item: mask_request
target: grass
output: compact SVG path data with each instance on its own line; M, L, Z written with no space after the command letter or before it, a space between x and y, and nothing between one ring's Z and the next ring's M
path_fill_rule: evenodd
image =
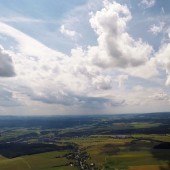
M44 170L76 170L76 168L74 167L65 166L70 162L64 157L63 156L68 152L58 152L54 151L56 152L50 152L41 154L37 154L33 155L20 157L12 159L5 159L1 160L0 158L0 169L3 170Z
M105 170L110 170L114 168L125 168L129 170L147 170L145 169L154 170L160 170L159 168L162 163L165 168L166 166L165 162L158 164L158 163L152 156L149 152L124 152L117 154L119 155L106 156L105 154L105 158L102 154L97 154L97 151L91 150L93 157L88 161L97 163L99 167L103 167L103 163L105 166ZM48 153L38 154L30 156L26 156L12 159L5 159L4 157L2 161L0 158L0 169L3 170L77 170L77 168L75 167L63 166L69 161L64 158L55 158L61 156L61 157L67 152L50 152Z
M88 153L89 153L91 157L88 161L89 163L91 162L95 163L98 167L103 168L106 170L112 170L115 168L120 169L124 169L128 170L128 168L130 168L133 170L138 170L133 168L136 168L134 167L142 168L142 166L147 167L151 166L152 170L157 170L161 166L165 167L168 166L168 162L170 159L170 153L169 153L165 151L164 150L160 151L151 152L151 148L153 147L155 143L149 142L147 140L137 141L137 143L133 144L130 142L134 140L134 138L122 139L114 139L108 136L93 136L91 137L90 137L74 139L68 140L79 145L81 149L82 148L85 148ZM164 136L162 139L162 135L152 135L151 134L150 139L159 139L163 141L170 141L170 140L169 136ZM145 138L149 136L150 135L135 135L135 137ZM162 155L163 160L162 158L161 160L159 156L158 158L158 152L162 152L159 155ZM114 151L115 148L119 148L119 151ZM147 169L146 167L145 170ZM155 168L157 169L152 169Z
M152 134L146 135L148 134L136 134L134 135L133 136L133 137L138 138L144 138L158 140L164 142L170 142L170 135L166 134L168 135L162 135Z
M64 140L59 142L70 142L74 143L78 145L80 149L85 149L90 156L88 160L89 163L94 162L100 169L109 170L117 169L132 170L161 170L163 169L168 170L168 164L170 161L170 154L168 151L162 150L157 151L157 150L152 151L152 147L156 144L152 141L146 139L153 139L165 142L170 142L170 135L157 135L153 134L149 135L141 134L136 134L131 137L133 138L121 139L116 139L111 136L99 135L81 138L75 138ZM63 156L69 152L65 151L63 152L55 151L40 154L30 155L20 157L12 159L8 159L0 156L0 170L77 170L76 167L65 166L70 162ZM6 137L10 138L14 136L18 136L22 134L27 134L33 132L26 129L21 130L23 131L15 130L11 131L13 132L8 132L8 135ZM143 128L159 126L158 124L138 123L133 123L134 128ZM143 140L137 140L133 144L134 138L143 138ZM116 124L116 126L120 126L122 124ZM50 133L48 135L52 136L54 134ZM40 130L36 129L37 133ZM66 133L68 129L63 132Z
M0 141L4 141L11 140L13 138L17 138L19 136L23 135L27 135L31 133L35 133L39 134L39 129L34 129L20 128L17 129L13 128L14 129L9 129L5 130L5 133L4 131L0 137Z
M6 158L0 155L0 161L7 159Z
M25 170L29 169L29 165L25 162L23 158L15 158L13 159L8 159L0 161L0 166L2 170L13 170L11 169L18 170Z
M166 169L169 170L167 169L168 167L164 165L160 167L159 165L143 165L141 166L133 166L129 167L129 169L127 170L162 170L161 167L165 169L166 170Z
M161 125L160 123L152 123L148 122L142 123L139 122L135 123L131 123L131 126L136 129L143 128L148 128L157 127Z

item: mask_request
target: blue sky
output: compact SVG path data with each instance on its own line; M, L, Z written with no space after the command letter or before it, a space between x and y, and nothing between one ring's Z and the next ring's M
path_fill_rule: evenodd
M0 114L5 115L36 115L79 114L98 114L133 113L163 111L169 111L170 107L170 92L169 88L170 82L170 9L170 2L167 0L162 1L154 0L104 0L69 0L65 1L57 0L37 0L36 2L32 0L11 0L0 1Z

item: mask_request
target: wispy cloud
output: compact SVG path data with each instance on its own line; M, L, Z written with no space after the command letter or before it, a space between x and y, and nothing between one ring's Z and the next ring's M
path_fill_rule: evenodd
M12 17L0 17L0 21L3 22L9 22L24 23L24 22L27 23L46 23L46 21L39 19L31 18L20 16L14 16Z
M162 32L165 25L165 23L163 22L158 23L160 24L155 25L155 24L150 27L149 32L153 33L152 34L156 35Z
M0 22L0 33L7 36L12 37L17 43L18 52L22 53L26 55L33 56L59 56L64 55L61 53L56 51L49 48L38 41L12 27L4 23Z
M142 1L138 4L144 8L150 8L154 6L156 2L156 0L140 0Z
M72 39L77 39L75 38L81 37L81 34L77 33L76 31L70 30L65 28L65 25L61 25L60 30L61 33L66 36Z

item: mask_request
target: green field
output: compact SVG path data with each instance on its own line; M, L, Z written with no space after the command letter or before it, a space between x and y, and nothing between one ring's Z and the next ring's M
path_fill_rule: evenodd
M133 122L135 123L131 123L131 126L135 128L148 128L157 127L161 125L160 123L152 123L148 122L142 123L136 122L138 123Z
M76 138L69 139L60 141L60 143L73 143L77 145L81 151L85 151L89 154L88 163L94 163L99 169L108 170L115 170L113 169L122 170L169 170L170 154L169 150L153 150L153 146L157 144L157 140L164 142L170 141L170 135L160 135L156 134L156 135L137 134L130 137L125 137L121 136L119 137L103 135L96 135L88 137ZM0 170L78 170L78 167L72 167L69 165L70 161L75 161L73 160L69 160L64 156L71 151L56 151L38 154L22 156L11 159L8 159L2 156L0 158ZM155 141L151 141L154 139Z
M0 119L0 127L3 123L7 123L2 126L0 134L0 170L78 170L82 169L87 170L170 170L170 114L164 114L127 115L116 116L86 117L54 117L46 119L46 118L33 118L20 118L12 119L7 117L4 121ZM21 125L17 122L25 122Z
M70 140L69 141L73 142L79 145L82 149L84 148L90 155L90 159L87 161L95 163L100 169L111 170L115 169L134 170L141 169L145 167L145 169L145 170L149 170L151 169L146 169L146 167L152 166L152 170L162 170L162 167L166 168L167 167L170 160L170 155L169 150L165 150L152 152L152 146L157 143L155 143L145 140L141 140L134 144L132 144L133 139L135 138L121 139L113 139L112 137L104 136L96 136L94 137L86 138L82 138ZM161 139L162 135L152 135L152 137L150 138ZM165 138L164 136L163 141L170 141L170 135ZM146 137L144 134L143 138ZM142 135L139 136L142 137ZM167 170L169 169L164 169Z
M11 159L7 159L2 157L0 157L0 169L3 170L41 170L45 169L46 170L75 170L78 168L68 166L69 161L65 158L63 157L61 157L67 153L68 152L47 152L49 153L37 154L29 156L25 156ZM59 158L60 157L62 158Z

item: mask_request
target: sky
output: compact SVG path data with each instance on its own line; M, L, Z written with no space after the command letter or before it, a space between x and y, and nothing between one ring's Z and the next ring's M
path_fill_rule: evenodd
M164 0L72 0L32 0L0 0L0 115L82 115L132 113L161 112L165 112L170 110L170 7L170 0Z

